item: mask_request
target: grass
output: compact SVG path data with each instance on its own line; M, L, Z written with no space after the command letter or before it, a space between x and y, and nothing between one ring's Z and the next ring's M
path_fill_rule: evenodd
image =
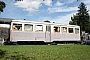
M90 46L88 45L3 45L5 46L0 46L0 60L90 60Z

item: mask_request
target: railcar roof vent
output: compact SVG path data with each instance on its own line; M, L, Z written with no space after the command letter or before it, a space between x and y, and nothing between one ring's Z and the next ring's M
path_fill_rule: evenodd
M24 20L26 20L25 18Z

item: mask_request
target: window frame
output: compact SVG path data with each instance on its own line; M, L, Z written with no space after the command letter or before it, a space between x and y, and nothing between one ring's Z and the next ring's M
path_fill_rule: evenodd
M61 27L61 33L67 33L67 30L68 28L63 26L63 27ZM64 31L64 27L66 31ZM63 28L63 29L62 28Z
M79 28L75 28L75 34L79 34ZM78 29L78 33L76 33L76 29Z
M40 24L36 24L35 27L35 32L43 32L43 25ZM42 26L42 30L38 30L36 26Z
M22 31L22 25L21 23L12 23L12 31ZM21 25L21 27L18 28L19 25ZM16 27L16 25L17 25L17 26Z
M54 26L53 29L54 32L56 33L60 33L60 26Z
M32 32L33 30L33 26L33 24L24 24L24 31L27 31ZM32 26L31 28L32 28L31 30L25 30L25 25L27 25Z
M74 28L68 28L68 33L74 33ZM72 30L72 31L71 32L71 30Z

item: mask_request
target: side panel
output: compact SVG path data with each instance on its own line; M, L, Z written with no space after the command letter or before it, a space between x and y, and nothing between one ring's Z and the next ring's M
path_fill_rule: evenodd
M44 41L45 43L45 33L43 32L34 32L35 34L35 41Z
M11 42L24 41L45 41L45 36L44 38L45 34L46 33L34 32L30 32L18 31L11 31L10 40Z
M56 33L52 33L51 36L52 40L51 38L51 42L56 41L80 41L80 35L78 34L64 34Z
M24 41L42 41L47 42L60 41L80 41L80 35L78 34L64 34L56 33L44 32L46 33L38 32L26 32L16 31L12 31L10 36L10 40L11 42Z
M49 32L45 32L45 41L47 42L51 42L51 33Z

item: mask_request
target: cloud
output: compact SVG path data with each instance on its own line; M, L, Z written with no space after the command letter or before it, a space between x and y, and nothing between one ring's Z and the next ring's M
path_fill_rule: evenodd
M51 20L51 18L49 17L41 17L37 20L40 21Z
M22 8L27 11L32 12L38 11L39 9L42 5L42 3L46 5L47 6L51 6L52 4L52 0L44 0L46 1L40 0L22 0L24 1L19 1L13 4L16 6Z
M51 12L49 13L56 12L68 12L73 10L77 8L76 7L72 8L74 7L69 7L69 10L68 7L63 6L63 5L68 4L75 2L75 0L66 0L61 3L61 1L57 0L57 1L53 6L52 4L52 0L43 0L45 1L41 0L25 0L21 1L17 1L16 3L13 4L18 7L23 8L23 10L30 12L40 11L39 10L39 8L44 5L41 4L43 4L49 7L47 10ZM53 2L54 2L54 1L53 0ZM60 8L60 6L61 6L61 7Z
M50 13L61 12L70 12L78 10L77 9L76 5L75 7L74 4L71 6L70 5L76 1L74 0L64 0L62 3L62 0L58 1L60 0L58 0L54 5L48 8L48 10Z
M71 16L77 12L73 12L62 16L59 16L53 19L53 21L55 21L57 23L65 24L69 24L70 19L71 21Z
M39 0L38 2L36 1L26 0L22 0L24 1L18 1L18 2L13 5L15 5L19 7L24 9L25 10L30 12L37 11L40 6L41 6Z
M48 10L50 13L59 12L70 12L75 11L79 8L75 7L51 7L53 8L48 8Z
M78 0L66 0L65 3L69 3L67 4L73 3Z
M47 6L52 6L52 0L46 0L41 3L43 3Z
M62 6L64 4L58 1L53 5L58 6Z
M90 4L90 0L82 0L82 2L84 2L86 4Z
M73 12L65 15L59 16L58 16L54 18L50 17L41 17L37 20L39 21L43 21L48 20L52 22L64 24L69 24L70 19L71 21L71 16L74 16L72 15L76 13L77 12Z

